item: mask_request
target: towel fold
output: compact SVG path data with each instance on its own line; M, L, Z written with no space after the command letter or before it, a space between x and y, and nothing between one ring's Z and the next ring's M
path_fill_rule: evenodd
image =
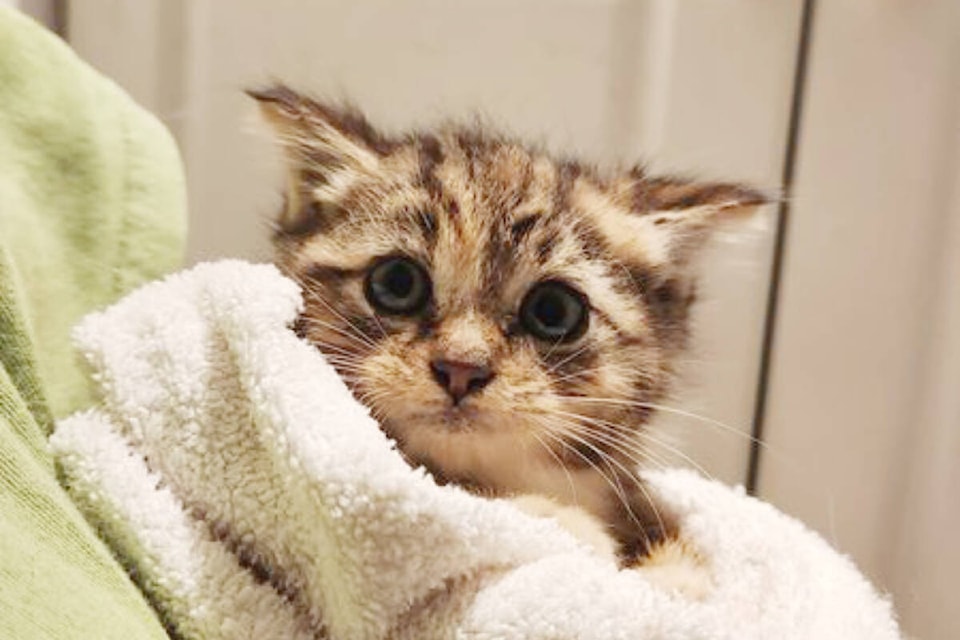
M301 307L300 290L272 267L231 261L204 265L144 287L106 311L86 318L74 334L102 395L101 406L60 422L51 440L73 497L110 543L167 624L182 638L497 638L696 639L744 638L889 639L900 637L889 602L875 592L849 561L796 521L738 491L678 469L647 474L653 492L678 518L683 537L705 557L714 586L700 601L669 591L592 553L551 520L527 516L505 501L475 497L455 487L438 487L423 470L412 470L319 353L288 329Z

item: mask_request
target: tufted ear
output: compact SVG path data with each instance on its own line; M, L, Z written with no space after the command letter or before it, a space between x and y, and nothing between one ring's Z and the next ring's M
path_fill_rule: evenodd
M728 220L746 217L774 198L755 189L734 183L706 182L674 177L647 177L639 170L634 170L602 188L585 187L583 196L593 204L589 207L601 231L615 251L628 261L638 261L668 270L686 265L720 224Z
M284 148L288 171L286 205L279 219L280 232L294 235L308 232L321 224L323 215L332 215L341 197L358 177L376 172L382 159L393 148L394 143L376 131L358 111L350 107L330 105L302 95L279 83L264 89L247 91L259 104L262 115Z

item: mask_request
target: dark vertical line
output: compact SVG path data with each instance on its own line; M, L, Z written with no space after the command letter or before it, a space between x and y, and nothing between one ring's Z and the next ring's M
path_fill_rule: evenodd
M783 196L778 208L775 240L769 287L768 291L760 363L754 409L748 473L746 487L749 494L755 494L758 484L763 442L775 332L794 180L801 121L812 35L815 0L804 0L794 74L791 106L786 146L781 179Z
M52 0L52 23L50 26L51 30L61 38L69 42L68 26L68 0Z

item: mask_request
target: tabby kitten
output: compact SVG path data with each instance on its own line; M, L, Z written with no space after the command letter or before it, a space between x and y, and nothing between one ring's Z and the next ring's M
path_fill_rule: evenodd
M688 313L695 294L691 260L719 222L749 212L766 200L762 194L738 185L649 176L640 168L607 173L475 127L448 126L395 138L378 132L356 111L318 102L281 85L252 93L283 145L289 170L286 203L275 234L280 268L304 286L305 304L298 331L322 351L412 464L425 466L439 479L492 495L536 494L584 509L605 525L624 564L632 563L673 532L669 516L658 512L638 475L644 425L669 389L674 360L686 342Z

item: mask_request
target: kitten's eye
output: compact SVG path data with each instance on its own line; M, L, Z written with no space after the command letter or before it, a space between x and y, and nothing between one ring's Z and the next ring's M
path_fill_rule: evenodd
M431 284L426 271L417 263L405 257L391 257L382 260L373 266L368 273L365 284L365 295L372 306L382 313L398 315L411 315L423 310L430 297Z
M555 281L546 281L535 286L526 296L521 305L520 312L520 319L523 326L533 336L546 341L570 341L580 336L586 328L588 319L587 306L583 295L565 284Z

